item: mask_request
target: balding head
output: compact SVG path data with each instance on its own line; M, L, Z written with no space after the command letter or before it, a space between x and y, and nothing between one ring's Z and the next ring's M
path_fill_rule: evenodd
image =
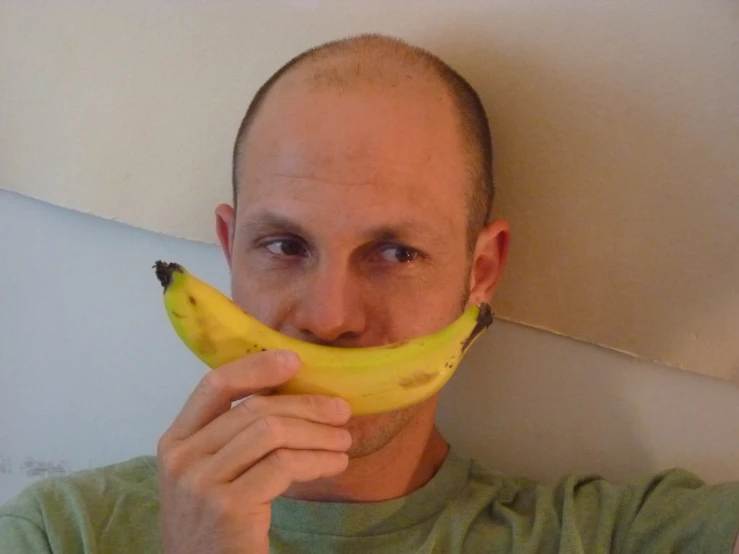
M234 206L237 202L245 140L270 91L278 87L298 84L300 88L310 91L328 89L343 91L359 88L377 90L389 95L400 88L418 90L429 96L443 96L454 112L459 138L460 155L464 157L468 175L467 191L468 221L467 246L470 253L474 250L477 234L487 222L491 212L494 193L492 170L492 146L486 114L476 92L461 76L433 54L395 38L372 34L366 34L326 43L306 51L283 65L258 91L249 106L238 132L234 146L232 178Z

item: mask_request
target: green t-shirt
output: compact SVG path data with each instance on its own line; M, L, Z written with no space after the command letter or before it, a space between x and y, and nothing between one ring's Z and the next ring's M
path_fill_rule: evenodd
M670 470L619 486L593 475L567 476L547 484L502 476L451 450L438 472L426 485L403 498L371 503L323 503L280 498L274 500L270 550L275 553L459 553L639 553L730 554L739 529L739 483L710 486L684 470ZM37 481L0 509L0 553L5 554L142 554L159 552L156 459L144 455L121 463L69 475Z

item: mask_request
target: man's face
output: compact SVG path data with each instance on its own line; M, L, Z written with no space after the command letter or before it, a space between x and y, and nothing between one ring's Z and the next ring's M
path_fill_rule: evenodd
M366 347L400 341L438 331L453 321L466 306L470 266L465 248L467 215L466 192L468 176L448 98L427 84L412 92L392 92L368 89L308 91L297 82L287 82L272 90L250 130L243 150L237 213L220 212L222 226L232 235L225 247L231 263L232 294L236 303L266 324L287 335L317 343L343 347ZM397 412L353 418L347 426L355 439L349 456L367 455L390 441L418 412L436 401L432 400Z

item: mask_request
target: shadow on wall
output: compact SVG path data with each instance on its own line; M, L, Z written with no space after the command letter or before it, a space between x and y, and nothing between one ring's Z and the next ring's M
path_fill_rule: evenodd
M725 175L736 174L730 146L717 151L716 144L739 145L733 127L719 121L732 104L718 104L708 95L721 89L699 82L701 74L668 45L648 44L638 58L620 59L637 51L623 35L590 37L594 40L613 40L616 48L583 53L569 37L537 37L527 52L518 34L536 30L523 18L518 28L510 13L512 28L491 34L474 21L461 19L454 23L466 32L454 33L454 42L448 42L449 31L428 32L431 47L469 79L480 93L489 112L496 150L497 212L512 223L513 233L509 266L493 305L500 318L551 330L651 360L716 377L739 378L736 344L736 308L739 304L739 229L731 212L739 205L739 182L726 182ZM607 27L613 33L633 28L635 41L649 41L647 28L660 13L634 10L609 14L623 20ZM526 305L511 303L509 298L532 298ZM690 85L688 93L669 89L680 84ZM558 46L546 52L547 39ZM684 111L693 98L695 110ZM542 30L551 33L557 24ZM584 34L577 34L581 46Z
M637 413L630 404L623 383L614 381L615 372L594 372L592 367L583 367L581 361L604 356L597 347L582 345L575 349L571 341L542 332L523 332L511 323L496 322L468 353L456 373L440 394L437 424L450 443L489 467L509 475L520 475L540 479L554 479L566 473L598 473L612 479L623 479L644 473L655 465L644 442ZM583 349L591 348L590 356Z

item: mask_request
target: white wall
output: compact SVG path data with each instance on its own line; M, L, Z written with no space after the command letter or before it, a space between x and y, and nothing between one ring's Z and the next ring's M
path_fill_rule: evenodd
M10 192L0 191L0 503L38 476L75 470L154 452L156 441L204 370L173 334L162 310L160 288L150 267L159 258L182 262L226 292L227 270L218 248L176 239L48 205ZM448 438L466 452L503 471L545 478L571 471L596 471L618 480L680 464L712 482L739 478L739 387L726 382L652 365L566 338L499 321L476 344L443 393L438 421Z

